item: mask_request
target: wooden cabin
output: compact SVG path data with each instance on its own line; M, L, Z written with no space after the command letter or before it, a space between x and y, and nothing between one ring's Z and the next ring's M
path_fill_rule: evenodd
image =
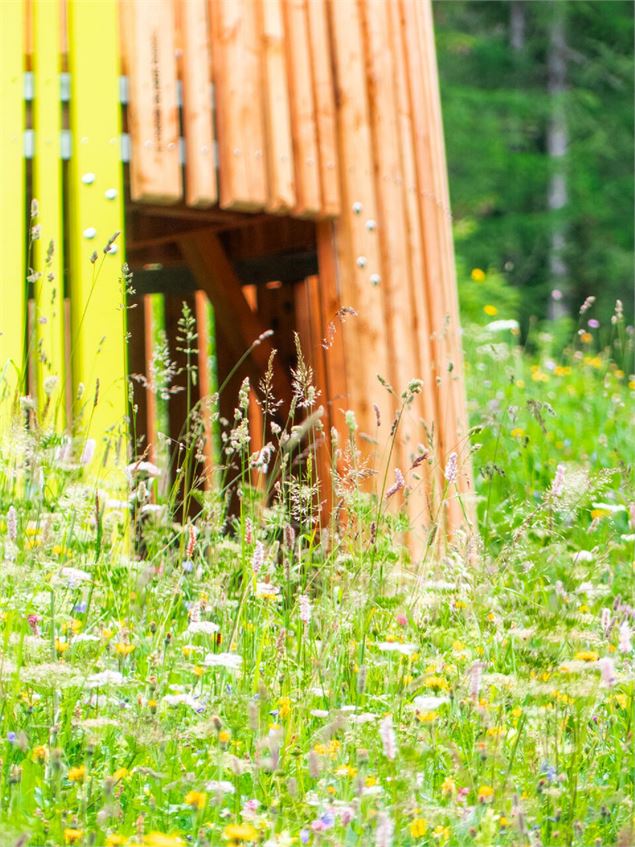
M289 398L289 368L295 364L292 331L297 331L321 393L325 428L345 431L344 412L354 410L363 443L386 442L404 390L417 377L424 385L402 417L387 471L408 470L424 449L433 457L407 478L413 524L430 521L429 490L447 488L442 472L451 453L459 454L459 490L470 491L469 453L449 199L430 0L3 0L0 33L0 293L2 304L0 345L5 421L16 394L30 393L61 429L73 426L106 444L129 418L127 371L149 377L157 297L162 298L168 344L178 360L177 325L185 301L198 322L199 398L211 392L209 357L211 332L220 383L252 342L270 328L274 333L253 349L241 371L258 383L273 347L280 351L275 390ZM137 381L133 393L138 412L134 430L150 455L157 439L156 395ZM177 442L185 413L181 394L169 398L169 433ZM446 506L449 529L461 526L465 513L454 493ZM124 259L135 274L125 309L120 272ZM252 438L260 441L257 405L252 404ZM214 453L208 424L206 456L210 471ZM378 374L395 388L392 394L378 382Z

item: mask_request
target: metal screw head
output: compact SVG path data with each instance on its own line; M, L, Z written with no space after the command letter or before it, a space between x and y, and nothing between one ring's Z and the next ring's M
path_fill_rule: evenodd
M365 256L359 255L356 260L356 265L361 269L365 268L367 264L367 260Z
M375 273L370 276L370 281L371 285L376 286L380 285L381 281L381 277L379 274Z
M352 204L352 209L353 213L357 215L361 214L361 213L363 209L362 203L358 201L357 201Z

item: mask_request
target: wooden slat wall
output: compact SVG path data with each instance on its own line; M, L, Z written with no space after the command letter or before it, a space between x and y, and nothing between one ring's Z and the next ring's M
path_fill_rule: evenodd
M130 172L131 199L155 203L174 203L182 198L182 182L179 158L179 119L177 106L174 10L173 0L122 0L122 16L126 34L124 41L129 84L129 99L128 118L132 148Z
M23 81L24 57L23 39L24 35L24 6L20 0L9 0L3 4L0 32L0 297L3 306L0 321L0 417L4 421L10 413L17 391L23 390L24 378L24 350L26 326L25 277L25 192L23 146L24 116Z
M263 83L263 68L260 53L261 42L255 3L250 0L212 0L211 5L213 68L219 145L220 201L223 208L247 211L264 209L268 198L265 147L265 125L262 93Z
M318 216L321 211L320 173L316 114L309 44L307 6L306 0L283 0L286 23L286 48L288 71L288 81L290 96L297 199L294 212L299 216Z
M418 359L408 257L406 214L399 132L397 101L394 83L395 77L394 58L390 48L390 25L389 10L385 0L367 0L362 6L365 28L376 193L378 200L378 233L381 257L382 285L385 291L384 316L390 352L390 379L400 395L414 377L421 377ZM416 394L410 407L402 413L395 453L397 463L405 475L418 453L418 445L425 439L421 422L424 412L421 394ZM429 523L425 489L420 485L411 490L408 505L412 524Z
M377 219L365 59L359 8L356 0L337 0L330 5L338 111L338 140L341 181L342 213L336 224L336 241L341 305L356 310L357 316L348 320L343 327L344 347L347 369L351 376L348 382L348 405L356 411L360 431L371 441L378 437L373 406L378 406L384 431L390 428L395 410L393 400L379 384L377 376L390 379L390 359L384 309L384 290L381 284L381 260L377 232L367 224ZM384 472L377 448L368 451L378 462L381 488Z
M191 206L205 208L217 203L216 166L214 144L214 131L212 117L212 97L210 71L211 61L207 0L178 0L177 9L180 13L181 44L182 54L181 58L183 95L183 114L186 163L186 203Z
M338 162L335 93L331 63L331 51L326 0L307 0L308 25L309 29L309 47L311 59L317 129L318 133L321 194L321 214L326 217L339 215L340 210L339 169Z
M35 284L35 334L30 343L35 343L36 385L40 415L47 409L45 425L53 424L59 429L65 426L64 388L67 375L65 371L64 328L62 181L62 162L60 156L60 134L62 126L62 110L59 98L59 75L61 67L61 34L59 5L48 0L33 0L31 9L32 13L34 93L33 124L35 143L32 177L32 192L39 204L40 238L34 244L34 268L40 275ZM51 379L58 379L54 388Z
M264 91L267 146L268 188L267 211L275 213L289 212L296 205L293 148L285 47L285 36L282 0L257 0L263 43Z

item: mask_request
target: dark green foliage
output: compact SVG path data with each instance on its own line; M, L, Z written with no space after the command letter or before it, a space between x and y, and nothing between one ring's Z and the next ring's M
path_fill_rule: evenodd
M464 266L499 269L511 284L521 289L521 321L546 316L553 282L549 269L549 248L553 229L563 227L566 237L565 258L568 270L564 288L569 290L572 313L588 294L598 295L599 314L608 317L617 297L624 301L627 320L632 321L634 268L633 263L633 4L624 0L563 0L565 20L567 89L563 97L569 143L564 163L569 201L562 211L549 212L547 198L552 160L547 151L547 129L553 103L547 92L549 37L557 2L435 0L434 9L457 254ZM512 46L511 21L513 4L525 22L521 46Z

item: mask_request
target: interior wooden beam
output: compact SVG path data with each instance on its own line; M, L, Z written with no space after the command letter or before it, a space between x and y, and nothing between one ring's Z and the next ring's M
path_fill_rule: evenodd
M252 348L248 358L251 364L252 381L255 385L266 371L273 346L269 337L262 338L268 328L264 326L259 317L251 308L244 295L240 281L217 236L212 232L186 234L179 237L179 246L200 287L209 297L214 307L217 321L220 325L236 361L241 358L247 349ZM279 398L291 398L291 388L287 376L278 368L274 368L274 391Z

